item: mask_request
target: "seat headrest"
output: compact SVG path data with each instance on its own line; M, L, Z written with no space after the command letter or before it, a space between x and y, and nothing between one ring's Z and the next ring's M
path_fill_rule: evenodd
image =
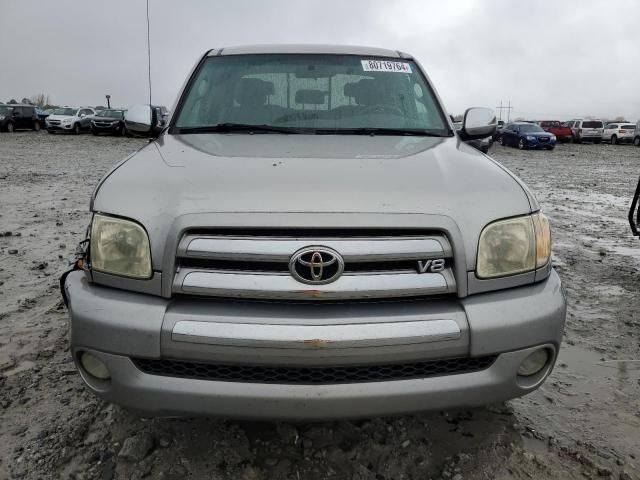
M384 90L382 83L374 79L362 79L358 81L345 84L343 89L345 97L353 97L356 104L365 106L368 105L372 105L379 102L380 98L386 96Z
M273 83L255 78L242 78L236 83L234 97L237 103L241 105L246 105L257 106L265 104L268 96L273 94L275 91Z
M295 103L300 104L324 105L325 99L326 94L324 91L315 89L301 89L296 92L295 97Z

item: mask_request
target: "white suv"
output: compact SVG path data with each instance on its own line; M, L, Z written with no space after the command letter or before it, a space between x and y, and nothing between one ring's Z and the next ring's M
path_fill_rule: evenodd
M578 143L582 143L582 141L590 141L597 144L601 143L604 127L602 120L590 120L576 119L569 122L568 123L572 130L572 137L574 142Z
M605 126L602 136L602 141L608 141L612 144L616 144L626 142L630 143L634 141L634 134L636 129L636 125L626 122L619 122L617 123L610 123Z
M54 133L60 131L65 132L71 132L78 135L82 130L86 130L90 129L90 124L91 120L95 114L95 110L88 107L62 107L54 110L51 115L46 118L46 128L49 133Z

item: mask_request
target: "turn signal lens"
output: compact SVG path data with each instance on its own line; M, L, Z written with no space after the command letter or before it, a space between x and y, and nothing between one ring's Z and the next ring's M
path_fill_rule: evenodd
M544 266L549 262L551 254L551 237L550 226L547 216L540 212L532 216L536 238L536 268L540 268Z

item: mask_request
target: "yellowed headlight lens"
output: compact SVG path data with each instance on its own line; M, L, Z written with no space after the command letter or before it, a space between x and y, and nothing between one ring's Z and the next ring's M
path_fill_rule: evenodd
M480 236L478 250L476 274L481 278L493 278L521 273L533 270L536 264L536 249L534 228L531 216L523 216L494 222L485 227Z
M544 266L549 262L551 255L551 235L550 226L547 216L540 212L532 216L536 237L536 267L540 268Z
M152 275L151 258L149 240L145 230L138 224L132 221L100 214L95 214L91 228L90 249L91 268L96 271L123 276L142 279L149 279Z

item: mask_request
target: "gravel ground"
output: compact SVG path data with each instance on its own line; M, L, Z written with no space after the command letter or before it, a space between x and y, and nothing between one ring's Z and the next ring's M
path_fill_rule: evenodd
M625 212L640 172L640 150L631 146L587 145L559 145L554 152L521 151L496 145L490 153L528 183L551 218L554 236L554 262L568 290L569 308L565 340L557 368L541 389L526 397L484 409L427 413L404 417L308 424L239 422L213 419L141 419L99 400L84 388L69 359L66 315L56 284L88 222L88 201L95 183L116 162L144 145L144 140L26 133L0 134L0 478L48 478L267 479L505 479L591 478L640 479L640 315L637 309L640 242L630 236Z

